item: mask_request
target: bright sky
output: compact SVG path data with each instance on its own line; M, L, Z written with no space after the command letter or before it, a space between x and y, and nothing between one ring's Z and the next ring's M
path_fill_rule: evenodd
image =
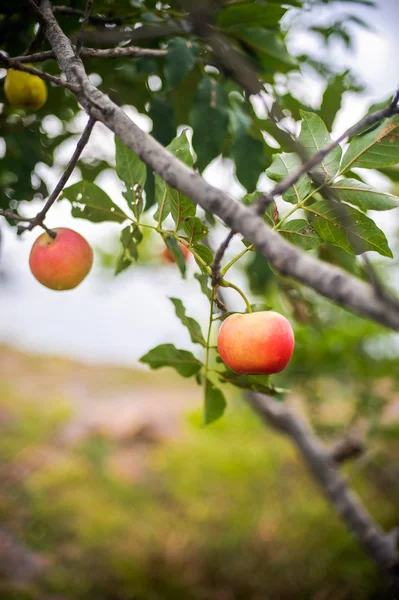
M188 349L194 349L185 330L176 318L168 296L177 296L183 299L189 314L204 322L209 308L198 292L198 283L191 277L196 265L190 265L188 279L182 282L175 266L147 269L132 267L125 273L116 278L104 276L97 263L88 278L74 291L58 293L47 290L35 281L28 268L29 250L39 232L27 233L20 239L16 239L14 231L2 225L3 240L1 265L7 279L7 285L0 286L0 343L12 344L28 351L63 355L86 361L101 361L133 365L142 354L157 344L169 342ZM373 11L350 4L335 3L334 15L345 10L366 18L371 16L375 32L367 32L357 28L354 54L350 57L339 47L333 49L333 58L341 65L352 63L369 90L363 99L355 99L350 95L345 99L344 108L336 123L335 132L340 132L359 118L372 99L377 101L392 93L399 82L397 59L399 48L396 32L399 21L399 3L395 0L380 0L380 9ZM110 224L94 224L71 218L69 205L63 201L51 211L48 218L48 226L70 226L82 233L94 247L110 247L110 242L121 226ZM222 168L218 162L208 169L206 176L215 185L239 197L242 189L235 181L230 167ZM113 146L112 136L102 125L96 125L97 131L87 149L87 153L102 151L112 154ZM123 204L121 189L113 172L107 170L97 182L111 195L115 202ZM42 172L51 187L59 178L60 170L43 167ZM129 115L146 131L150 126L149 120L128 109ZM57 159L62 162L70 156L74 144L66 142L61 149ZM313 94L318 95L321 91L315 80L305 86ZM241 308L241 300L235 295L229 295L237 310ZM31 203L28 208L34 215L38 207ZM81 130L85 119L78 119L77 130ZM312 42L308 38L297 41L307 45ZM240 283L240 273L234 275L236 283ZM237 240L231 252L241 247ZM76 174L70 183L79 179Z

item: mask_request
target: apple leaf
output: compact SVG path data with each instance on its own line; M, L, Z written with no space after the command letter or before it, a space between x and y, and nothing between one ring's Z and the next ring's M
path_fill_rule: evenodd
M178 373L184 377L190 377L199 372L203 365L191 352L184 350L178 349L172 344L162 344L151 350L139 359L142 363L146 364L152 369L158 369L164 367L173 367Z
M338 210L339 204L334 201L320 200L312 205L304 207L307 212L311 213L314 217L311 222L311 226L319 235L323 240L341 248L352 254L360 254L366 251L375 251L384 256L392 258L392 252L389 247L387 240L384 234L376 225L373 220L368 217L362 212L345 204L346 217L349 225L343 224Z
M399 114L382 123L380 126L366 134L357 136L352 139L343 159L341 167L341 173L352 167L377 169L394 165L399 164Z
M279 182L285 179L290 175L297 172L301 168L302 163L298 155L294 153L282 153L275 157L270 167L266 171L266 175L271 179L277 182ZM311 181L308 175L304 174L299 180L299 181L283 194L283 199L287 202L295 204L303 200L309 194L311 187Z
M211 289L208 287L209 277L206 275L198 273L195 273L194 276L197 280L199 283L201 290L201 292L209 299L207 300L211 300L212 294Z
M312 156L332 142L326 126L321 118L314 113L301 110L300 113L302 118L301 133L300 131L299 141L305 149L308 156ZM342 148L338 146L328 154L318 166L313 170L317 173L322 176L325 181L331 180L338 173L342 152Z
M274 387L270 381L269 376L261 375L246 375L238 374L230 370L226 370L218 374L225 381L241 389L244 389L273 396L283 394L286 390Z
M164 71L168 89L170 90L178 86L188 73L191 71L195 64L199 53L199 45L196 43L179 37L175 37L169 42Z
M260 2L256 4L234 4L228 5L220 10L218 17L218 26L222 28L234 28L238 26L272 27L277 25L287 9L277 4L266 2Z
M226 406L226 401L224 395L219 388L215 387L212 382L208 379L206 379L205 384L205 398L204 413L203 424L207 425L215 421L220 418L223 414L225 410Z
M173 304L175 308L176 315L180 320L184 326L188 329L192 342L200 344L206 348L206 342L203 336L202 331L200 326L196 320L186 315L186 310L183 303L180 299L171 297L170 299Z
M86 219L95 223L106 221L110 221L122 223L128 218L118 206L114 204L108 195L97 185L87 181L83 180L63 189L62 199L65 198L71 202L72 208L72 216L79 218Z
M115 276L125 270L131 265L133 261L138 259L138 246L143 238L141 230L136 226L130 226L123 229L121 233L122 252L118 258L115 271Z
M213 253L209 247L202 244L194 244L193 249L197 255L201 258L204 263L208 266L213 263ZM197 264L201 267L199 268L203 269L203 266L201 262L197 259L195 255L193 256L195 257Z
M392 195L386 192L381 192L374 189L370 186L352 178L346 178L338 181L331 185L331 189L335 190L337 196L341 201L345 201L358 206L364 210L375 210L379 211L390 210L399 206L399 198Z
M169 235L165 235L164 240L172 255L180 271L183 278L185 278L186 270L186 263L181 249L178 242L174 237Z
M311 250L323 243L323 239L318 234L305 219L296 219L285 222L283 226L278 230L281 235L293 244L300 246L303 250Z
M142 190L146 181L146 166L139 158L136 153L129 148L115 135L116 161L116 171L118 176L126 186L126 190L123 194L126 199L137 220L143 209L143 205Z
M228 124L228 98L224 87L213 79L205 76L200 83L195 96L191 109L189 118L190 124L193 128L193 144L197 157L197 167L201 173L211 161L221 153L223 144L227 134Z
M194 217L189 217L183 222L182 227L187 236L188 240L190 244L197 242L206 236L209 232L208 228L198 217L192 216Z

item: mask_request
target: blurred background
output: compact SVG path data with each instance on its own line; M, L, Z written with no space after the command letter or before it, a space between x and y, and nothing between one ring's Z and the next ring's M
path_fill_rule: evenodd
M113 261L118 250L119 225L73 220L67 200L55 205L46 220L48 227L69 226L82 233L95 249L94 271L75 291L56 294L39 285L28 270L28 256L37 231L17 237L14 228L1 221L0 345L0 598L15 600L112 600L205 599L224 600L297 599L332 600L385 598L377 573L330 508L290 443L257 421L237 392L229 391L227 416L207 429L201 428L201 388L166 370L149 373L137 360L152 347L166 342L199 353L175 315L169 296L182 298L189 314L205 325L209 308L193 276L198 266L189 261L187 279L182 279L176 266L161 261L162 243L155 237L146 237L138 264L115 278ZM305 417L328 445L349 430L364 439L369 450L344 468L348 479L382 527L389 529L399 521L399 404L398 371L399 336L345 312L289 282L277 282L254 255L233 271L234 281L247 290L253 301L266 302L295 320L296 352L289 368L272 381L291 390L287 401ZM372 26L350 25L350 47L338 35L327 44L320 35L301 29L300 19L286 44L292 54L311 53L344 69L349 66L363 92L346 91L333 128L333 137L358 120L375 103L390 97L399 82L397 29L399 12L397 0L378 0L375 9L352 2L349 13ZM85 151L85 160L106 160L110 165L95 180L120 207L125 204L120 183L113 169L113 136L98 123ZM79 112L68 125L71 136L56 148L54 167L39 163L37 171L50 190L55 185L86 121ZM217 157L205 171L207 181L239 198L245 191L235 176L232 161ZM297 99L315 109L319 106L326 82L310 68L291 82ZM349 9L340 1L326 7L322 2L308 9L315 28L328 26ZM396 251L399 220L397 211L374 216ZM389 286L398 289L397 262L381 260L377 267ZM393 183L381 173L366 171L363 178L382 189L394 191ZM153 128L150 118L126 103L126 113L147 132ZM51 114L41 123L50 138L60 134L60 120ZM233 309L243 310L240 297L233 293L226 296ZM19 206L27 214L35 215L42 201ZM222 227L209 239L214 248L225 232ZM288 28L298 16L293 9L284 16ZM243 247L236 239L228 251L231 257ZM268 189L270 182L262 175L259 189ZM81 179L77 168L69 183Z

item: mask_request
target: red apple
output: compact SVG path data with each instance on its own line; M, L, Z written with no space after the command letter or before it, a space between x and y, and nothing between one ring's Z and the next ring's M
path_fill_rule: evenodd
M32 247L29 261L31 272L40 283L53 290L67 290L72 289L79 285L91 269L93 261L93 251L85 239L79 233L67 228L57 228L53 230L57 235L53 239L46 231L37 238Z
M281 314L271 311L263 311L249 314L235 314L228 317L222 324L219 330L217 344L220 355L225 365L236 373L250 375L268 375L282 371L290 361L294 348L294 336L292 328L288 320Z
M174 263L176 262L174 257L170 249L167 246L163 249L162 254L162 258L165 262ZM190 252L187 247L183 244L179 242L179 247L183 255L185 262L187 262Z

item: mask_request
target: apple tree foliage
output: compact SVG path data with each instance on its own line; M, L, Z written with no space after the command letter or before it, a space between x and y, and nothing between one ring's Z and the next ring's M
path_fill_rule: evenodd
M249 206L260 196L259 186L283 180L302 164L274 119L267 118L257 85L266 91L266 104L294 130L309 157L331 142L331 130L345 94L363 90L351 70L321 59L318 52L293 52L297 35L313 36L321 46L332 44L337 38L350 49L354 27L368 27L356 14L356 5L369 5L368 0L348 0L342 16L321 26L314 17L333 0L226 0L196 3L189 17L186 2L145 0L96 0L85 36L86 47L115 47L129 44L166 51L159 57L84 58L87 73L96 75L101 89L120 105L131 105L152 120L152 135L182 161L202 173L219 155L233 164L236 178L245 190L240 200ZM221 383L281 397L283 390L275 387L270 378L237 375L223 367L213 344L210 329L227 315L211 284L211 266L214 256L208 233L217 226L214 216L205 213L151 171L131 150L115 137L115 164L103 158L79 161L82 180L63 189L62 198L70 202L73 217L96 222L112 221L120 224L120 252L115 258L115 274L134 268L146 228L157 232L171 251L184 278L187 268L178 242L187 246L196 260L199 289L210 301L210 322L206 332L186 310L180 298L170 298L177 317L199 349L197 355L168 343L148 351L141 360L152 368L173 367L182 377L195 377L205 388L204 423L212 422L223 414L226 403ZM370 251L392 261L393 253L383 230L375 223L374 211L389 211L399 207L398 197L369 185L362 169L378 170L394 183L399 181L399 116L394 117L340 145L320 163L317 172L334 193L335 202L345 205L351 226L347 228L307 174L266 209L264 220L291 243L362 278L367 278L357 254ZM327 310L325 302L275 273L261 255L243 238L241 253L222 269L221 289L231 287L244 296L227 275L241 257L251 292L261 302L280 306L297 321L297 354L288 370L289 375L305 382L315 361L325 373L340 371L365 381L365 396L372 358L363 342L380 333L378 327L331 307ZM64 88L50 85L48 101L36 114L12 108L6 101L1 85L0 135L4 145L0 176L0 208L18 211L20 202L47 198L49 191L40 175L39 163L52 167L56 149L74 134L73 122L80 109L73 94ZM35 20L22 8L10 3L0 8L0 37L3 51L10 57L48 48L38 35L35 48ZM120 208L95 182L99 174L109 167L116 168L128 209ZM80 31L80 14L87 3L77 0L69 13L55 12L63 31L73 39ZM325 87L320 101L307 106L301 92L301 76L310 74ZM392 366L389 360L373 360L374 373L388 374ZM54 75L60 74L55 60L42 61L39 68ZM56 135L50 131L48 118L55 115L61 125ZM338 341L334 336L334 318L342 325ZM253 310L245 296L247 310ZM354 123L363 115L353 115ZM380 269L388 269L384 260Z

